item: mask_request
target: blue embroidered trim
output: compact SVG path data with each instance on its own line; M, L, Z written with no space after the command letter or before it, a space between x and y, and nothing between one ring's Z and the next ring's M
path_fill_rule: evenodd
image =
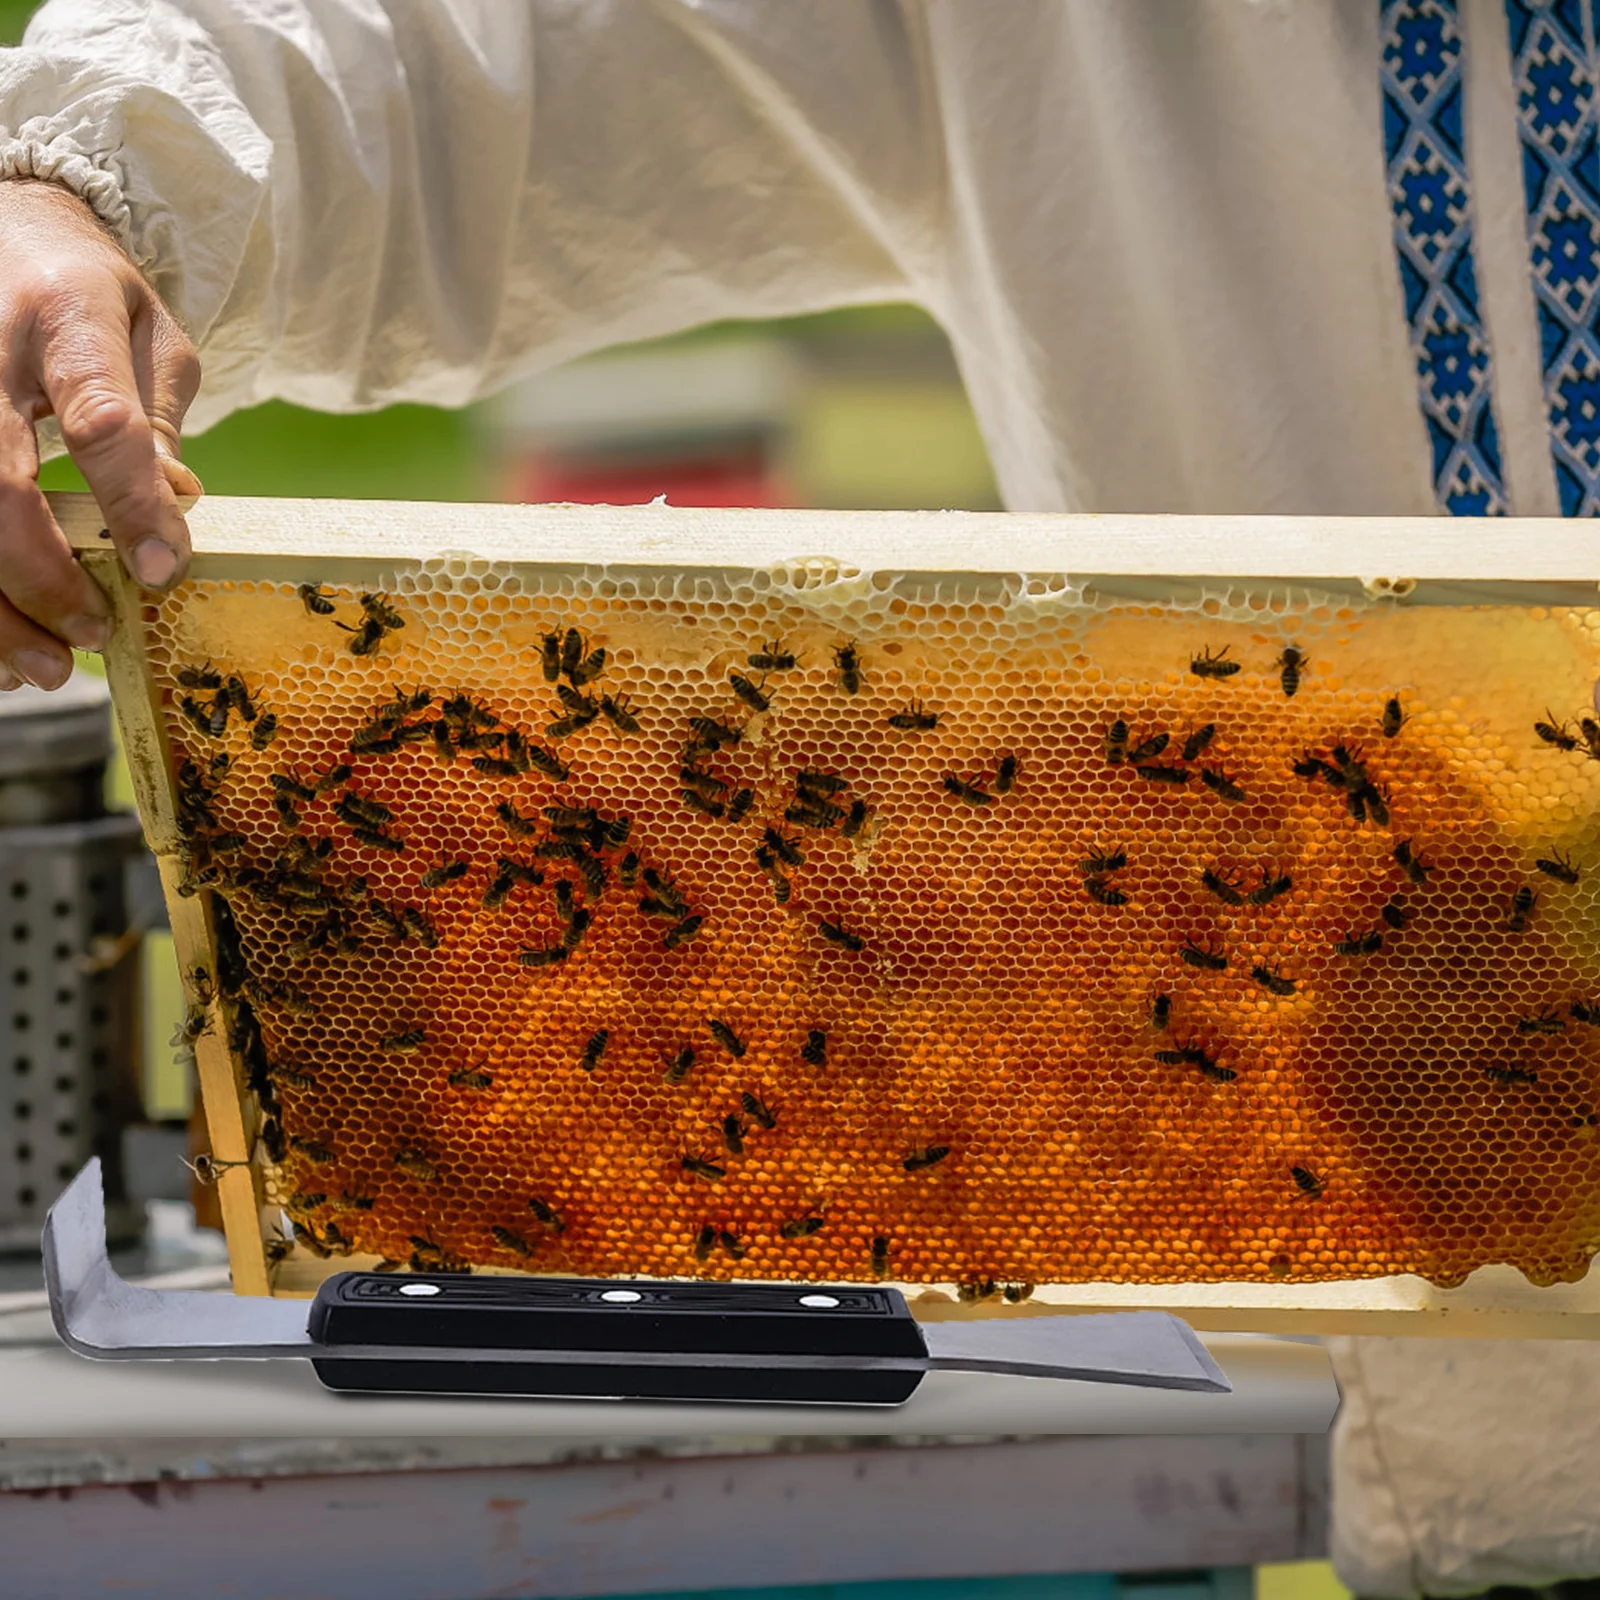
M1560 0L1545 4L1507 0L1525 194L1530 263L1539 324L1544 392L1549 419L1550 445L1563 515L1590 516L1600 513L1600 174L1596 159L1598 60L1591 0Z
M1462 39L1455 0L1380 0L1381 64L1386 170L1398 263L1419 382L1419 399L1430 437L1435 498L1441 510L1455 515L1502 515L1509 509L1492 398L1491 354L1481 316L1474 262L1472 209L1463 138Z

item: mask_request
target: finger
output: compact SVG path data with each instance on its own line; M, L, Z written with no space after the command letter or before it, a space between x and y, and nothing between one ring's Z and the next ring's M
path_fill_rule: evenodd
M133 315L131 348L140 394L152 428L158 465L177 496L197 498L205 492L196 474L181 460L181 433L184 417L200 386L201 366L192 345L161 304L149 296L138 304Z
M189 553L188 535L171 486L158 464L153 431L136 379L131 348L132 327L128 305L114 283L108 281L75 295L70 315L41 314L39 370L46 397L61 426L64 441L95 496L112 538L134 578L148 588L166 588L181 578Z
M54 687L71 672L71 659L65 643L92 650L103 649L110 632L110 613L104 595L78 564L36 484L37 445L30 423L7 398L0 398L0 590L13 617L32 619L28 629L12 626L10 648L0 645L0 657L10 660L17 674L42 687ZM26 662L14 657L22 649L32 653Z

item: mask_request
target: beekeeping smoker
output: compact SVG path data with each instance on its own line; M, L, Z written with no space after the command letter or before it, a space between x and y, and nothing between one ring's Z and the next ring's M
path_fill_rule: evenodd
M860 302L915 301L950 335L1009 507L1021 510L1333 514L1592 515L1600 505L1600 191L1592 181L1600 71L1590 0L1385 0L1317 7L1272 0L1013 0L1002 9L956 0L405 0L52 0L0 71L0 686L60 684L71 667L66 647L104 644L108 610L76 565L33 482L40 450L71 450L134 576L156 589L182 577L188 542L177 499L200 489L179 458L179 431L274 396L333 411L410 401L458 405L583 352L720 318L785 316ZM1371 1596L1600 1574L1599 1354L1583 1345L1341 1341L1335 1545L1344 1580Z

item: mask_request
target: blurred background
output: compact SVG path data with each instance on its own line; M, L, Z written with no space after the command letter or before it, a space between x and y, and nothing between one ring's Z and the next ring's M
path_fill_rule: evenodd
M185 454L212 495L638 504L663 495L675 505L1000 510L990 463L948 344L937 325L916 307L885 305L772 323L722 323L649 344L620 348L534 379L460 412L404 405L364 415L332 416L273 402L236 415L185 444ZM192 1085L168 1042L184 1011L169 935L153 928L144 938L141 1094L148 1122L178 1130L192 1114ZM1334 1600L1345 1595L1325 1562L1257 1568L1254 1587L1260 1600ZM28 0L0 0L0 46L17 43L35 6ZM86 487L69 461L46 464L40 478L47 490ZM109 805L131 809L133 792L116 757L107 773ZM99 672L98 658L81 657L85 671Z

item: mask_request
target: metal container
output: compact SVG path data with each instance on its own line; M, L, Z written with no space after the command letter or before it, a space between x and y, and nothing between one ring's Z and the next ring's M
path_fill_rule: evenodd
M138 1218L123 1196L120 1131L139 1114L137 1083L140 936L128 927L125 872L142 852L142 833L136 816L104 813L104 770L112 751L109 691L103 681L80 673L54 695L26 687L0 698L0 1153L0 1250L36 1249L47 1209L57 1192L91 1154L106 1163L112 1233L124 1238L138 1234Z

